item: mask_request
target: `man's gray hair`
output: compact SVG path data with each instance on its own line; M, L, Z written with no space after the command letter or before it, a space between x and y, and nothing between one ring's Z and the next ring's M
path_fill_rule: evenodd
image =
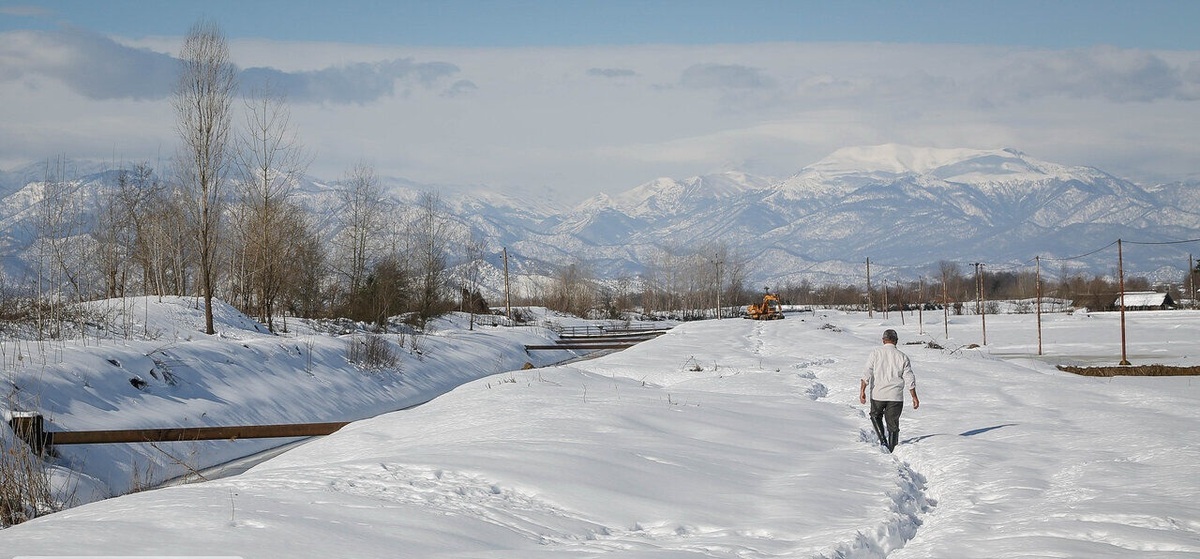
M889 341L894 342L892 343L898 342L898 335L896 331L892 329L886 329L883 334L883 339Z

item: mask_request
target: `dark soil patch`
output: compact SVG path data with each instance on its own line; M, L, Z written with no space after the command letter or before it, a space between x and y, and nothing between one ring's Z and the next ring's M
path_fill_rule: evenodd
M1085 367L1061 366L1056 367L1060 370L1084 376L1099 377L1128 376L1200 376L1200 366L1181 367L1153 364L1155 365L1127 366Z

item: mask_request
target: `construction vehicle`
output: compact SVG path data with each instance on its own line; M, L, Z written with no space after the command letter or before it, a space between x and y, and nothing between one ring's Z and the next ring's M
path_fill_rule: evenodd
M755 320L775 320L784 318L781 304L777 295L769 293L765 293L761 304L751 304L747 306L744 318Z

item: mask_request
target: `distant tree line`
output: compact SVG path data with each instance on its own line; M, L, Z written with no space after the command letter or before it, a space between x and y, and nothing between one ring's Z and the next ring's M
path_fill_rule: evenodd
M864 283L814 283L807 280L789 281L777 286L750 287L746 273L749 260L725 244L695 248L673 247L655 249L646 273L636 278L625 276L605 282L592 275L588 266L580 261L561 268L545 292L526 297L522 301L593 318L618 318L636 314L686 320L714 318L719 304L724 316L739 316L747 304L760 302L765 291L778 295L784 304L865 311L932 309L947 307L952 314L978 314L983 304L992 302L986 312L992 312L996 300L1016 301L1015 309L1034 312L1039 280L1036 270L988 272L987 266L966 266L942 260L924 279L874 280L869 290ZM1095 310L1111 310L1120 293L1118 279L1063 267L1053 274L1041 273L1040 295L1045 300L1052 299ZM1200 264L1181 283L1165 287L1176 301L1181 300L1181 287L1186 290L1191 280L1200 286ZM1129 275L1125 279L1125 292L1155 290L1149 279Z

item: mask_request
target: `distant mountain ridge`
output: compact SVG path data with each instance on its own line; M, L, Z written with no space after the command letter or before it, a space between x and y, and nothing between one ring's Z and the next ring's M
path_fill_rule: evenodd
M1143 187L1091 167L1070 166L1038 160L1016 150L936 149L890 144L842 149L782 180L731 171L683 179L661 178L613 195L600 194L564 211L541 199L530 200L490 192L486 187L458 188L423 185L399 179L382 179L389 196L403 206L412 203L422 191L438 191L452 221L490 240L492 281L499 281L499 249L508 248L511 272L526 279L553 275L553 268L575 262L586 262L601 279L637 278L661 250L691 250L723 244L747 261L751 285L775 286L805 278L816 283L863 283L865 259L870 258L879 277L913 278L933 275L940 260L960 263L985 262L994 270L1028 268L1036 255L1056 273L1064 270L1108 274L1117 268L1115 250L1094 252L1119 238L1148 243L1200 238L1200 182L1187 181ZM1200 246L1139 244L1124 254L1126 271L1161 281L1177 281L1186 267L1188 252L1200 252ZM0 223L14 227L22 204L29 204L31 170L0 174ZM309 179L297 189L298 200L329 223L337 205L332 184ZM29 244L7 231L0 247L19 255ZM83 184L111 175L93 174L79 180Z
M880 270L911 278L929 272L942 260L961 263L984 262L1000 267L1017 267L1040 255L1049 262L1088 253L1121 237L1148 242L1200 238L1200 214L1195 201L1196 183L1176 183L1147 189L1094 168L1067 166L1034 159L1016 150L941 149L886 145L842 149L779 182L732 172L678 181L663 178L614 197L599 196L580 205L566 222L570 232L589 239L598 255L619 253L628 247L665 242L700 245L725 241L753 262L753 277L770 284L806 278L821 282L861 281L865 258L881 263ZM1163 280L1176 279L1186 267L1187 251L1179 247L1129 251L1126 267L1143 275L1164 274ZM1065 266L1105 274L1116 267L1115 254L1100 254L1090 258L1073 259ZM598 231L614 234L606 243Z

